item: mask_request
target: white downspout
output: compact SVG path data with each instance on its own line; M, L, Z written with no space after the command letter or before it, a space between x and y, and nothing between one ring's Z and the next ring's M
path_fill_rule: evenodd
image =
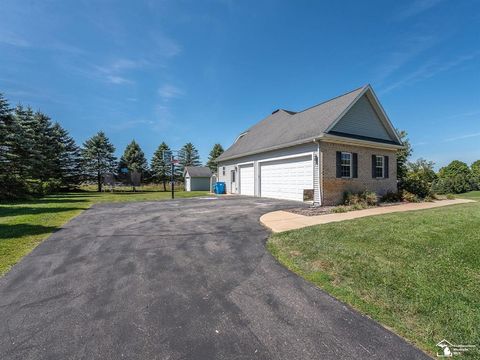
M318 179L318 182L317 189L314 191L318 193L318 201L317 203L320 207L322 204L322 182L323 184L322 173L323 162L320 156L321 156L320 149L320 143L317 138L313 140L317 145L317 154L316 154L318 165L318 173L316 174Z

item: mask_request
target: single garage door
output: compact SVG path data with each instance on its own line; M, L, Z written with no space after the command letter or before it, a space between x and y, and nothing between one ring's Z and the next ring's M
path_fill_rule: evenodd
M253 164L248 164L250 165L243 165L239 166L239 179L240 183L239 185L240 189L240 193L241 195L245 195L254 196L254 169Z
M312 155L307 156L268 162L264 162L260 164L260 193L262 197L266 197L290 200L303 201L303 197L304 189L313 189L313 172Z

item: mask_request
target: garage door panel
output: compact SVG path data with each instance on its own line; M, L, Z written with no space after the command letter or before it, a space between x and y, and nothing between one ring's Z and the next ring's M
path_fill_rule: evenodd
M261 163L260 168L260 192L262 197L267 197L291 200L303 201L303 189L313 189L313 176L312 155L302 157Z
M253 164L249 164L251 165L245 165L239 166L240 193L241 195L245 195L254 196L254 169Z

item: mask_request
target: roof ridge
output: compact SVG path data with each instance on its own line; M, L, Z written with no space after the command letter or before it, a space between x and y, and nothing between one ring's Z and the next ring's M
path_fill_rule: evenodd
M297 114L304 112L313 108L327 103L334 100L352 93L361 89L363 89L369 86L369 84L367 84L353 90L347 92L343 94L336 96L332 98L319 103L315 105L309 107L296 113Z

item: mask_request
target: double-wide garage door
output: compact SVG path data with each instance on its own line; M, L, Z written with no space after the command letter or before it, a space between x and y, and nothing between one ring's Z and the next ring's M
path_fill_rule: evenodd
M303 201L304 189L313 189L313 172L312 155L288 159L265 162L260 162L260 196L281 199Z

